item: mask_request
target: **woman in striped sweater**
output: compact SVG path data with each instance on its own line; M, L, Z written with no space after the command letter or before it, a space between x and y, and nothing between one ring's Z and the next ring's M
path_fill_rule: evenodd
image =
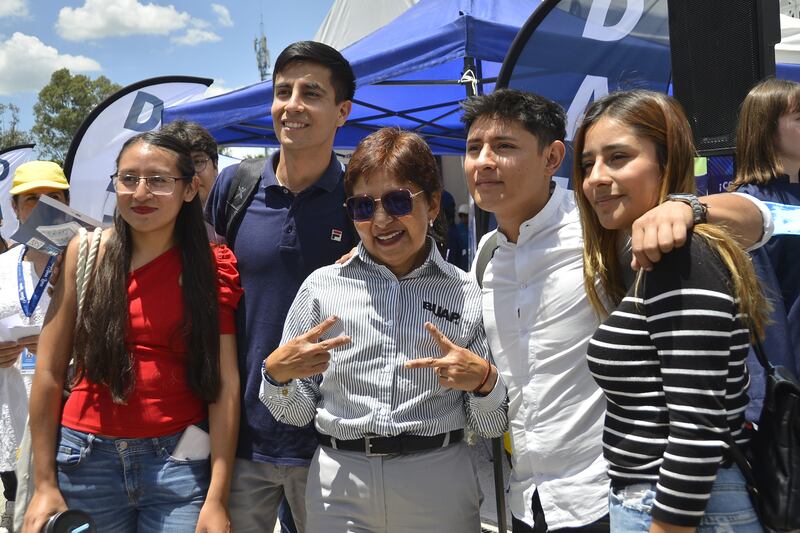
M766 305L748 257L723 230L702 223L704 206L696 204L698 221L684 246L666 255L652 270L640 273L628 290L623 277L627 242L634 220L668 198L669 194L694 194L692 134L680 104L666 95L643 90L610 94L590 105L575 138L574 186L583 221L585 288L596 311L606 319L591 340L587 353L589 368L608 400L603 443L611 481L609 504L612 531L758 531L762 531L749 498L741 472L732 464L726 449L731 439L744 446L748 440L743 430L749 379L744 363L752 335L762 335Z

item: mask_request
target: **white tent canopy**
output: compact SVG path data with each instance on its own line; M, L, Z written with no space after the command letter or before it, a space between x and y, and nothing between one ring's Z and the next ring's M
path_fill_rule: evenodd
M314 38L315 41L322 42L338 50L343 49L388 23L417 3L420 0L336 0L318 30Z

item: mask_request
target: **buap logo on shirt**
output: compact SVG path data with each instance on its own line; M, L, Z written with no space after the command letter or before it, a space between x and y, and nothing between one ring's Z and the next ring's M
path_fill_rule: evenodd
M443 318L450 322L457 323L461 317L460 313L454 311L450 312L447 308L444 308L439 305L429 302L424 301L422 306L424 310L431 311L434 315L438 317Z

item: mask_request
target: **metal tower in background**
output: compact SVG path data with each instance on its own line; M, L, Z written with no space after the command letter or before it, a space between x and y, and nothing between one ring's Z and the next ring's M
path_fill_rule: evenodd
M254 48L261 81L266 80L270 74L271 62L269 50L268 51L266 36L264 35L263 14L261 14L260 31L260 36L257 36L254 40Z

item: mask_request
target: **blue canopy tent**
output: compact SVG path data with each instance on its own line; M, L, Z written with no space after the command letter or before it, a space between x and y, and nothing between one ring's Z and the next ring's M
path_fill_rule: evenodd
M490 92L510 45L522 25L539 4L540 0L422 0L388 24L346 48L342 53L352 64L357 80L356 97L349 120L338 132L335 141L336 148L352 148L368 133L384 126L399 126L422 134L437 154L464 154L464 130L459 120L458 103L470 94ZM240 146L278 146L269 112L272 99L272 81L265 81L217 97L164 109L163 119L165 123L181 118L198 122L209 130L220 144Z

